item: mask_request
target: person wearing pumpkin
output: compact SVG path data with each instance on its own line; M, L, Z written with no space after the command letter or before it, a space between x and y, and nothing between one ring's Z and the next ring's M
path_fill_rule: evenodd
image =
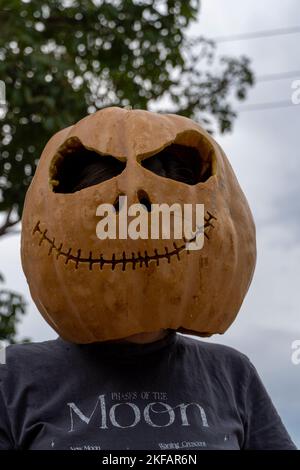
M158 450L241 449L296 449L254 367L245 355L229 347L198 340L190 335L202 337L225 332L237 315L252 279L256 260L255 226L248 204L225 154L212 137L193 121L182 116L111 107L100 111L57 133L46 145L26 197L22 223L21 260L33 299L44 318L59 335L57 340L7 347L7 362L0 369L0 449L154 449ZM119 237L98 239L96 228L98 223L97 206L110 203L120 218L119 196L126 196L129 204L141 203L151 213L152 204L204 204L203 247L198 250L187 250L187 239L175 240Z

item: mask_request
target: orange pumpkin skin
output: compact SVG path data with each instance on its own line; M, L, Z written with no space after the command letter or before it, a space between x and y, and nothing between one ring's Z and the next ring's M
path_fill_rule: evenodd
M124 338L134 334L168 328L197 335L208 335L225 332L237 315L252 279L256 260L255 226L248 204L225 154L211 136L192 120L176 115L163 115L140 110L129 110L111 107L86 117L73 126L59 132L50 139L43 152L37 170L27 193L23 215L21 249L22 263L32 297L43 317L64 339L77 343L86 343ZM96 207L102 203L114 203L119 194L127 195L128 204L139 203L137 194L140 189L146 191L152 203L193 203L204 203L206 216L205 243L201 250L188 252L184 249L174 252L174 240L98 240L96 233L97 218ZM70 194L57 193L49 182L62 155L71 154L78 144L99 153L99 158L107 154L126 162L125 170L114 178ZM205 160L211 159L213 171L208 179L193 186L156 175L139 164L143 159L156 154L162 149L174 143L198 149ZM173 255L155 258L154 253L165 254L167 249ZM176 240L176 247L184 246L183 242ZM132 260L132 252L136 260L140 256L138 263ZM119 261L113 265L110 260Z

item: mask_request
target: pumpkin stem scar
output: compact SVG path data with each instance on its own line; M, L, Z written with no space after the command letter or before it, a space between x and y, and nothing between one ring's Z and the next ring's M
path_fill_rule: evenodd
M56 244L55 237L51 238L47 235L47 229L42 230L40 226L40 221L38 221L32 232L33 237L37 234L39 235L39 240L38 245L40 246L45 242L50 245L49 247L48 256L52 255L53 250L57 259L62 255L65 259L65 265L72 261L75 263L75 269L78 269L79 264L86 263L91 271L94 265L98 265L100 270L102 270L104 265L109 265L113 271L118 263L122 265L122 270L125 271L127 266L131 264L134 271L136 269L136 265L149 267L149 261L156 261L156 265L159 266L160 259L167 259L169 264L174 256L180 261L180 253L184 251L189 255L190 251L186 249L186 243L182 244L179 247L174 241L173 244L174 250L169 251L168 247L164 247L166 252L159 253L157 249L154 249L154 254L150 256L146 250L143 257L139 251L136 256L132 251L131 256L127 258L124 251L121 258L116 258L115 254L113 254L111 259L105 259L101 253L99 258L94 258L92 253L90 250L88 258L81 257L81 249L78 249L76 255L72 255L72 248L67 249L67 251L63 251L63 243ZM217 218L207 211L207 214L204 218L205 222L204 227L204 235L209 239L207 232L210 228L214 228L214 225L210 222L213 220L217 220Z

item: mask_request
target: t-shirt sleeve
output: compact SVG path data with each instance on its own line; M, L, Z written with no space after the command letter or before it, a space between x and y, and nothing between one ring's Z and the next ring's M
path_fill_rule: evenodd
M8 417L6 406L3 394L3 371L0 365L0 450L11 450L15 448L11 437L9 418Z
M250 372L249 383L246 396L246 414L245 437L243 450L295 450L297 449L290 437L257 372L254 366L250 362Z

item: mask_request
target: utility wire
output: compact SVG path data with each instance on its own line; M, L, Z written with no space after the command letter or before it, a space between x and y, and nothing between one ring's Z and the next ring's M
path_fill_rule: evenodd
M212 38L212 40L218 43L222 42L237 41L243 40L260 38L278 36L291 34L300 33L300 26L291 27L281 28L269 30L265 30L253 32L238 34L226 36L223 36Z
M289 100L285 101L272 102L264 103L251 104L243 106L242 106L237 109L238 112L246 112L257 111L273 109L277 108L296 107L298 106L294 104Z
M272 102L261 103L249 104L242 106L238 108L238 112L244 112L259 111L280 108L285 108L295 106L289 99L284 101ZM256 80L258 82L262 82L280 80L289 78L300 77L300 70L298 71L293 71L278 73L263 75L257 77Z
M300 70L297 71L293 71L276 73L261 75L259 75L255 78L256 82L276 81L279 80L287 79L292 78L299 77L300 80Z

